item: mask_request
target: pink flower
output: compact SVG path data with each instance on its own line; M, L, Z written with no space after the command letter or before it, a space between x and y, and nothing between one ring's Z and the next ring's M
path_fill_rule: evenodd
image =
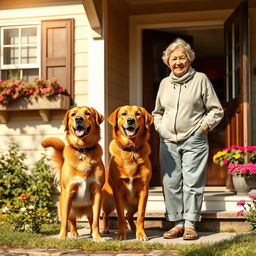
M236 217L243 216L244 214L244 210L240 210L242 211L238 211L236 214Z
M4 99L1 95L0 98L0 102L4 100Z
M223 164L224 165L225 165L229 163L229 160L225 159L224 158L222 162Z
M245 205L246 201L245 203L245 200L239 200L241 201L237 202L237 206L241 206Z
M248 196L250 197L248 198L254 199L252 200L256 200L256 194L252 194Z
M27 92L31 95L35 94L33 93L35 92L31 89Z

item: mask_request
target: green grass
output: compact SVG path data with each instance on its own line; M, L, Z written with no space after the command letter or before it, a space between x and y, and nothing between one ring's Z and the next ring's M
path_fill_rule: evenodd
M103 242L94 242L90 240L81 239L62 241L48 237L48 236L59 233L59 225L45 225L42 229L40 234L21 233L10 230L10 226L6 225L0 225L0 247L4 248L8 247L17 248L23 247L24 248L58 248L81 249L87 251L110 251L115 252L128 251L139 251L162 250L173 250L178 251L181 256L255 256L256 240L256 235L251 233L236 236L232 239L213 244L175 245L169 245L157 243L153 243L137 242L112 240Z

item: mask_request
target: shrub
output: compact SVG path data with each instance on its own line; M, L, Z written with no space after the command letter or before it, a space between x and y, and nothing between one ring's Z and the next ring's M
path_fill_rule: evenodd
M50 166L47 164L48 160L46 156L43 154L40 159L31 170L31 173L28 172L28 167L23 163L27 156L23 153L20 153L18 145L13 142L10 142L8 151L0 156L0 208L2 207L0 213L1 220L11 224L12 228L17 231L34 232L39 232L42 224L46 223L50 223L54 221L55 213L51 210L52 202L52 198L54 191L53 180L53 176L50 170Z
M28 182L29 182L28 176L26 172L28 168L24 163L26 156L24 153L20 153L19 150L18 145L12 142L11 141L7 152L0 155L0 208L17 197L25 191L26 191Z

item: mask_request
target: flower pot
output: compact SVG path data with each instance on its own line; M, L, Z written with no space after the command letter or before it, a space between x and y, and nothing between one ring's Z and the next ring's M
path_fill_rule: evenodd
M254 175L252 176L246 177L244 178L246 183L249 187L250 189L249 194L256 194L256 175Z
M250 187L246 184L245 179L245 178L240 176L234 175L232 175L232 178L235 190L237 195L247 195L250 189Z

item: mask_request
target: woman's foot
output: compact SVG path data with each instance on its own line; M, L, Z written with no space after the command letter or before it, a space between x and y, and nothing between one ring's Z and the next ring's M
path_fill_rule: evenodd
M183 229L177 226L174 227L168 231L163 234L163 238L168 239L172 239L177 238L182 236L184 231Z
M183 240L194 240L198 239L198 236L196 230L193 228L188 227L187 229L186 227L183 235Z

